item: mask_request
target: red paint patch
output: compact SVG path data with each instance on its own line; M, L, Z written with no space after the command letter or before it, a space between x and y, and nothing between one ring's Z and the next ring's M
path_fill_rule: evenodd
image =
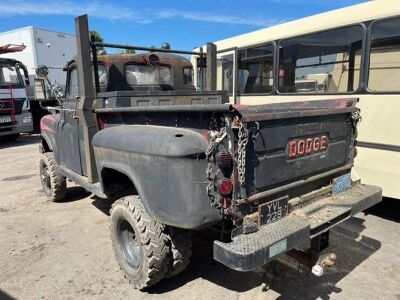
M51 115L47 115L43 117L42 117L40 121L40 129L45 131L49 131L53 133L55 133L56 132L45 123L46 120L50 122L53 122L55 120L55 116Z

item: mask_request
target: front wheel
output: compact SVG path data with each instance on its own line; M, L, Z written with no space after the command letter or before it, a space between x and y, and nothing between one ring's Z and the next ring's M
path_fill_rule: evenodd
M125 276L134 287L138 289L143 289L151 286L163 279L168 269L169 263L169 241L168 237L164 232L164 225L153 221L146 211L139 196L128 196L118 199L112 206L110 213L110 233L114 252L121 269L125 274Z
M44 193L49 200L53 202L61 200L65 198L66 192L66 178L62 176L59 170L57 163L55 162L54 155L51 151L46 153L43 153L41 157L39 166L40 170L40 177Z

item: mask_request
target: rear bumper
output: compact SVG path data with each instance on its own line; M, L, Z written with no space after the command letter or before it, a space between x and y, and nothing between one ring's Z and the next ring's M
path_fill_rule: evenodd
M287 216L273 223L260 228L257 232L249 234L243 234L235 237L233 241L228 243L223 243L219 241L214 241L214 259L234 270L243 271L251 271L263 265L269 261L299 245L310 240L314 236L318 235L326 231L355 214L368 208L381 201L382 197L382 189L375 186L358 184L347 190L341 193L320 199L302 208L294 210Z
M31 132L33 130L33 126L32 115L31 113L27 111L23 111L22 113L15 115L16 119L14 123L5 125L0 124L0 136L4 136L14 134Z

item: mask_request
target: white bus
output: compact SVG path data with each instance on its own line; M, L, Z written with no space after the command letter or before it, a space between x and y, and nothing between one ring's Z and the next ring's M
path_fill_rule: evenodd
M230 102L240 104L259 104L263 103L358 97L362 120L358 128L358 154L355 160L354 176L360 177L363 182L382 186L384 196L400 199L400 0L376 0L304 18L215 42L218 54L217 73L217 89L229 90ZM198 70L199 59L192 56L193 69ZM199 72L195 72L195 82L200 85Z

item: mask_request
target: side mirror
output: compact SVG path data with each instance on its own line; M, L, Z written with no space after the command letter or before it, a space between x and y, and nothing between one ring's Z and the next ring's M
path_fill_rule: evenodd
M49 70L47 66L43 65L39 66L36 70L36 74L41 78L46 78L49 73Z
M44 79L40 78L35 78L34 81L34 90L35 100L37 100L40 104L41 106L44 101L48 100L47 97Z
M52 93L56 98L58 101L63 102L64 92L63 88L62 87L58 85L54 85L52 88Z

